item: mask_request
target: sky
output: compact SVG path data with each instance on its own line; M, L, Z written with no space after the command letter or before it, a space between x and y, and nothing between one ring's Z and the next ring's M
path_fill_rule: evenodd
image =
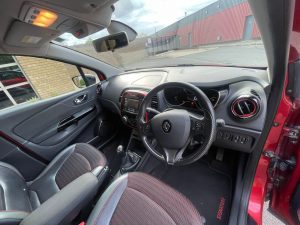
M185 13L189 15L210 4L217 0L119 0L115 5L116 9L112 18L126 23L136 30L140 34L145 34L147 35L155 33L155 29L159 30L185 17Z
M217 0L120 0L114 4L115 10L113 14L112 19L117 20L126 24L130 26L137 31L138 35L141 36L150 35L171 24L185 17L185 15L189 15L210 4ZM62 38L70 40L65 42L65 44L69 45L85 43L88 38L81 39L81 40L76 41L76 38L69 34L64 34ZM95 33L89 37L90 38L95 39L104 36L108 34L106 30Z

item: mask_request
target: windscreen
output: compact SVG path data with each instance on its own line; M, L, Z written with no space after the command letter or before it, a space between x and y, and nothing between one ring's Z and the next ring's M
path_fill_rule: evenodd
M106 30L100 31L85 38L81 39L77 39L70 34L64 34L60 37L63 45L94 57L114 66L125 70L171 66L194 65L224 65L254 67L267 67L267 61L263 44L261 39L261 35L249 5L246 0L169 0L120 0L115 5L115 10L113 14L113 19L118 20L130 26L137 31L138 35L136 39L123 48L110 52L97 53L92 46L92 40L108 35Z

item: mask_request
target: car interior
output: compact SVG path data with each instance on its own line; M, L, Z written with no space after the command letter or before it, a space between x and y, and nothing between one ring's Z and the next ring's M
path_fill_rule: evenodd
M289 40L293 20L295 0L252 0L248 1L260 31L268 63L267 67L252 67L209 63L205 65L181 65L123 70L89 55L58 44L59 36L67 32L78 38L84 38L100 30L107 29L114 34L119 28L125 29L128 35L119 36L115 47L104 38L93 43L97 51L104 51L102 44L106 43L105 51L128 44L137 34L124 24L112 21L116 0L68 0L62 1L50 0L2 0L0 4L0 54L6 56L38 58L73 64L78 70L80 77L74 84L84 82L84 88L30 104L20 104L0 111L0 224L12 225L97 224L211 224L215 225L258 224L249 214L248 205L257 166L275 117L284 90L289 48ZM36 13L49 14L52 19L48 24L38 24ZM83 67L97 73L97 79L84 74ZM7 78L0 88L14 84L14 78ZM27 82L23 74L21 78L18 82Z

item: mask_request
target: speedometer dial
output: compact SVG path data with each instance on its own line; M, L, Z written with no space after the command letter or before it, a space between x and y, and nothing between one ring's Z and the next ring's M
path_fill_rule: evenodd
M164 91L165 95L165 97L168 103L172 105L180 105L184 104L187 100L187 94L184 89L178 88L174 87L176 88L169 88Z

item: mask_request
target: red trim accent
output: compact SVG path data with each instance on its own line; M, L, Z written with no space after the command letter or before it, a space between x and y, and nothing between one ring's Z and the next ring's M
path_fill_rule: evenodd
M124 111L124 104L125 98L130 98L135 99L140 101L140 104L144 98L148 93L148 92L144 90L134 89L127 89L129 90L124 90L121 95L120 98L121 109L121 113L122 115L127 114Z
M1 137L7 141L13 144L19 148L22 151L28 155L41 162L48 165L49 161L39 155L22 144L6 134L4 132L0 131L0 137Z
M221 197L220 200L219 207L218 209L216 218L219 220L222 220L223 213L226 199L223 197Z
M106 78L104 74L102 72L98 71L96 72L98 77L100 81L102 81L106 80Z
M257 102L253 99L250 97L241 97L243 98L239 98L233 101L233 103L231 105L231 111L233 115L241 119L246 119L250 118L254 116L258 113L258 102ZM254 107L254 108L253 112L248 114L240 115L236 112L234 108L236 104L237 104L242 101L246 101L244 100L248 100L252 102Z
M145 112L145 122L148 122L149 118L149 116L148 112Z

